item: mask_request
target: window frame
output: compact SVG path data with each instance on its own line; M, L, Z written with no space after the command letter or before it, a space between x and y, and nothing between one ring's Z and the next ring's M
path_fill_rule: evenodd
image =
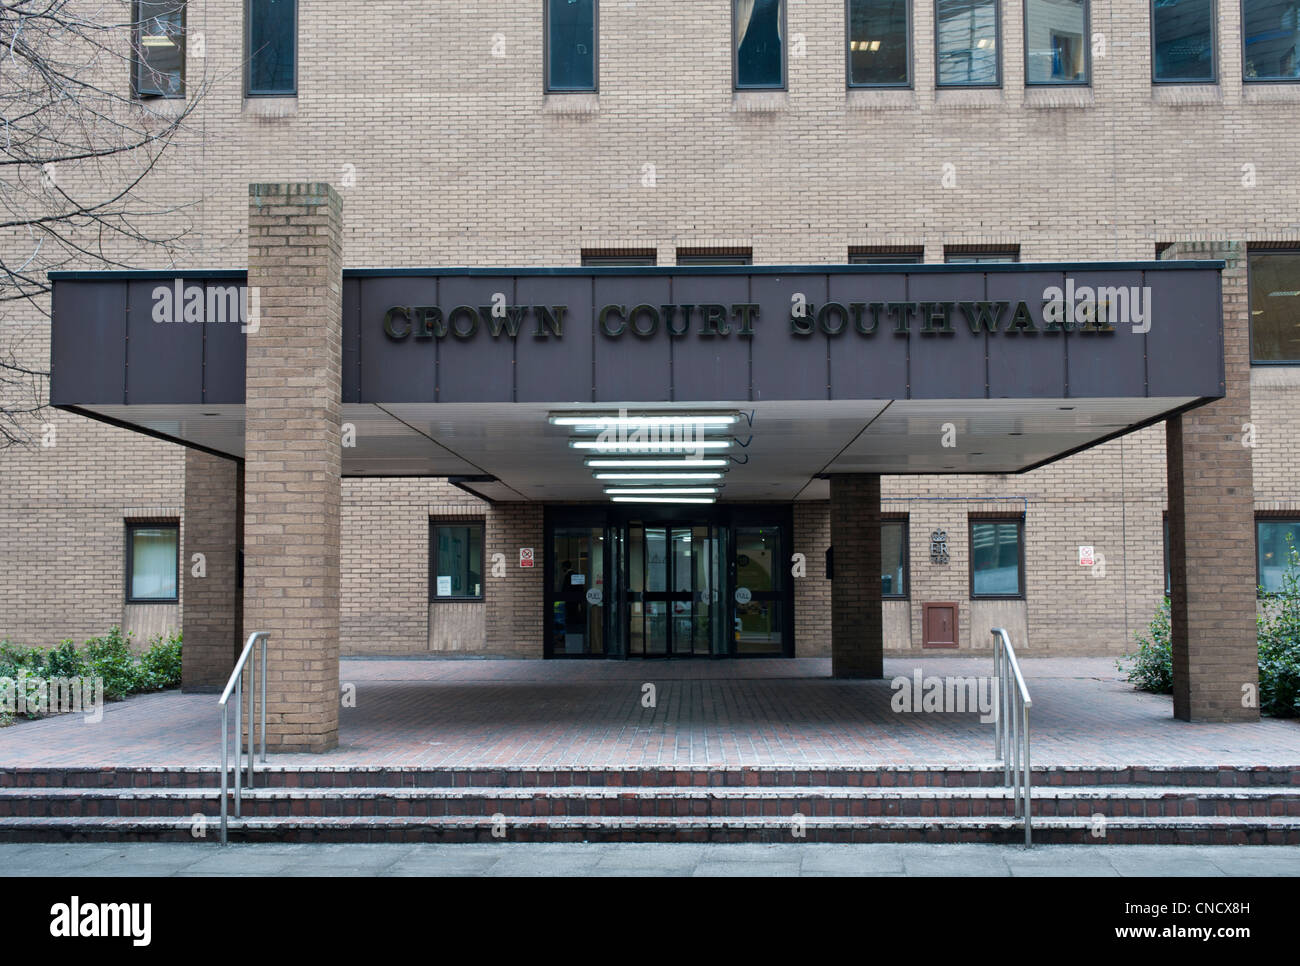
M1029 22L1028 7L1031 0L1022 0L1022 25L1024 85L1029 88L1092 87L1091 36L1091 0L1082 0L1084 7L1083 33L1081 39L1084 50L1084 79L1080 81L1030 81L1029 76Z
M1219 0L1210 0L1211 12L1211 79L1179 79L1163 80L1156 77L1156 41L1155 20L1156 0L1149 0L1151 83L1155 85L1219 85L1220 77L1218 58L1219 50L1218 10Z
M657 263L657 253L647 249L642 251L630 249L624 252L606 251L597 253L585 251L580 253L580 267L654 267Z
M1251 261L1253 257L1266 257L1270 255L1289 255L1300 259L1300 246L1270 247L1252 247L1247 246L1247 311L1249 319L1249 328L1248 332L1250 363L1251 367L1282 366L1300 366L1300 358L1288 360L1256 360L1254 339L1255 319L1252 311L1254 283Z
M556 88L551 85L551 65L550 10L554 0L543 0L543 93L548 94L586 94L599 93L600 79L599 67L600 61L600 21L599 0L592 0L593 9L592 66L592 86L588 88L564 87Z
M182 574L180 565L181 545L179 520L135 520L129 519L124 522L124 602L129 605L150 604L178 604L180 599ZM135 562L133 532L144 529L168 529L175 532L176 553L174 562L176 595L169 597L134 597L132 591Z
M911 600L910 536L910 517L905 515L897 517L887 516L881 519L882 537L881 543L882 551L882 571L883 569L883 528L888 525L900 525L902 529L902 572L903 592L899 594L885 594L882 587L881 600Z
M1246 49L1246 20L1245 7L1248 0L1239 0L1239 25L1242 80L1243 84L1295 84L1300 83L1300 76L1265 78L1257 77L1253 78L1246 76L1246 66L1247 62Z
M481 519L474 520L444 519L436 517L429 517L428 544L428 594L429 602L480 602L486 599L486 521ZM477 595L452 595L440 596L436 594L438 570L437 566L439 549L436 531L443 527L478 529L481 561L480 565L485 570L481 575L481 592Z
M738 74L738 38L737 34L738 20L737 0L731 0L731 43L732 87L733 93L749 91L788 91L789 42L788 17L788 0L777 0L780 6L781 54L781 79L778 85L740 85Z
M1255 534L1256 594L1258 600L1269 600L1280 596L1275 592L1264 590L1262 581L1260 531L1261 524L1293 524L1295 533L1300 537L1300 513L1256 513L1254 519ZM1299 541L1296 549L1300 549Z
M1020 251L1019 246L1002 248L993 247L963 250L959 247L944 246L944 264L965 264L973 266L988 264L1015 264L1020 262Z
M992 0L995 16L994 20L996 52L996 81L991 84L969 84L943 83L940 79L940 63L941 51L939 33L940 20L937 9L939 0L933 0L934 38L933 36L934 90L1001 90L1004 86L1003 55L1003 37L1000 0Z
M968 595L970 600L1025 600L1027 579L1025 554L1026 548L1024 516L970 515L968 519ZM1017 526L1018 550L1018 580L1019 592L1013 595L1003 594L976 594L974 586L975 578L973 530L976 525L991 524L1006 524L1013 523Z
M915 85L913 0L904 0L906 15L906 68L907 78L905 82L883 83L854 83L852 75L851 27L852 23L851 17L854 0L845 0L845 80L847 90L891 89L890 90L914 89Z
M188 0L179 0L181 18L180 35L182 39L180 62L180 90L178 94L144 93L139 88L139 77L142 64L142 37L141 0L132 0L132 33L131 86L132 98L137 101L154 100L185 100L187 96L186 83L187 83L186 70L188 55Z
M252 91L252 75L251 28L252 24L251 7L258 0L244 0L244 98L275 97L297 97L299 88L299 66L300 56L299 33L300 22L299 11L299 0L291 0L293 8L293 81L291 90L266 90Z
M713 251L702 249L680 248L674 252L675 266L680 267L709 267L748 266L753 265L752 249L748 251L733 249L720 249Z

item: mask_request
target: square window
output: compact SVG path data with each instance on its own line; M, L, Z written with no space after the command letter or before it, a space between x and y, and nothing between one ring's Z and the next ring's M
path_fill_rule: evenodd
M1242 0L1243 75L1246 82L1257 81L1295 80L1300 78L1300 0Z
M136 0L134 14L133 87L136 98L184 98L185 34L185 0Z
M596 0L546 0L546 90L556 92L597 91L597 11Z
M1300 363L1300 251L1248 251L1248 277L1251 323L1252 361L1258 363Z
M1213 83L1216 79L1215 52L1215 13L1214 0L1152 0L1152 58L1153 80L1158 83Z
M996 0L936 0L936 85L942 87L997 87L1001 85L1000 66L1000 20Z
M431 521L430 526L429 600L478 600L483 598L483 557L484 525L480 523L454 524L436 524Z
M246 57L246 88L248 96L292 96L296 94L297 0L247 0L246 13L247 46Z
M970 524L970 577L972 598L1024 598L1023 562L1023 519L1001 519L983 520L971 519Z
M128 603L165 603L178 601L179 524L175 523L127 523L126 528L126 599Z
M1291 554L1300 550L1300 519L1257 519L1256 524L1257 548L1257 581L1260 595L1276 594L1282 590L1284 574L1296 568L1296 561Z
M905 87L910 85L910 3L906 0L849 0L847 41L848 45L848 84L852 87Z
M785 87L785 0L733 0L733 22L734 86L738 89L780 89Z

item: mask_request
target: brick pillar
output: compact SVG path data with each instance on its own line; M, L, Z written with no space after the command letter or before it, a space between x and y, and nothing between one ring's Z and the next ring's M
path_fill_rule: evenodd
M184 552L181 559L183 615L182 689L188 692L215 692L223 689L239 653L242 628L242 597L237 585L237 560L242 534L242 507L240 503L241 463L188 448L185 452ZM194 554L202 554L202 577L195 574Z
M499 503L493 505L486 517L484 566L488 574L485 590L485 649L489 654L511 657L542 658L549 621L545 609L544 584L545 548L543 510L540 505L527 503ZM534 567L526 568L519 565L521 547L534 550ZM495 575L492 562L497 553L504 554L505 573L501 578Z
M1243 425L1251 420L1249 324L1245 247L1239 243L1179 243L1164 253L1165 258L1224 259L1227 264L1222 276L1226 397L1166 421L1172 628L1174 716L1187 721L1258 721L1258 701L1244 707L1242 685L1257 687L1258 671L1254 511L1251 451L1242 444Z
M881 596L880 476L872 474L832 475L830 479L830 519L832 555L831 622L832 676L838 678L883 678L883 620Z
M338 742L341 455L341 199L327 184L256 184L250 186L248 283L260 296L260 320L247 337L245 428L245 523L244 632L270 631L266 743L271 750L323 752Z

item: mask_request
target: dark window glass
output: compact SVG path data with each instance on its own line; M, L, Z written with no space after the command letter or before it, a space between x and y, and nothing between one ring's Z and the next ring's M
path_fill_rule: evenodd
M430 599L465 598L479 599L483 597L483 526L479 524L446 525L435 524L431 526L430 555Z
M945 251L945 263L969 263L973 264L994 263L1014 263L1019 261L1019 252L1014 250L990 251Z
M582 267L614 267L637 266L652 266L656 264L656 256L652 254L591 255L583 253L581 260Z
M248 94L296 94L296 0L248 0Z
M592 91L596 89L596 0L547 0L547 89L555 91Z
M127 598L129 602L169 602L178 600L178 571L179 529L176 524L127 524Z
M906 521L883 522L881 527L882 543L882 596L886 598L906 598L908 594L907 578L908 574L908 529Z
M1251 252L1248 257L1251 322L1252 358L1258 362L1300 362L1300 252Z
M1165 592L1166 596L1171 596L1172 592L1171 562L1169 552L1169 527L1168 516L1163 517L1163 535L1165 586Z
M784 86L784 31L783 0L734 0L735 84L737 88L779 88Z
M910 51L907 0L850 0L848 10L849 84L853 86L903 86L909 83Z
M748 265L752 264L752 255L741 253L715 253L701 252L685 253L678 251L676 258L677 266L719 266Z
M923 251L887 252L850 251L848 258L848 264L919 264L923 262Z
M937 85L942 86L998 86L1000 82L999 69L999 30L996 0L936 0Z
M1021 544L1022 522L1014 520L972 521L970 528L971 552L971 592L973 597L1018 597L1023 595L1023 585Z
M1026 84L1087 84L1088 53L1086 45L1088 7L1086 0L1025 0L1026 60Z
M1300 58L1296 53L1300 47L1300 0L1242 0L1244 77L1247 81L1262 80L1287 80L1300 79Z
M1152 10L1153 56L1153 76L1155 81L1193 81L1212 82L1215 78L1214 51L1214 0L1154 0Z
M1296 568L1291 554L1292 549L1300 550L1300 520L1287 520L1260 520L1256 521L1257 539L1257 577L1262 593L1269 594L1279 592L1282 588L1283 577L1287 570Z
M185 49L184 28L185 0L138 0L135 9L134 87L137 97L183 97Z

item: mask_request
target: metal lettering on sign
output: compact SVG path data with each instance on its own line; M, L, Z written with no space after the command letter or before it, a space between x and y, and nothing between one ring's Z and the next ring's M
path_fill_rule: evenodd
M948 564L950 560L948 545L948 536L945 530L940 529L932 532L930 536L930 558L932 563L941 564Z

